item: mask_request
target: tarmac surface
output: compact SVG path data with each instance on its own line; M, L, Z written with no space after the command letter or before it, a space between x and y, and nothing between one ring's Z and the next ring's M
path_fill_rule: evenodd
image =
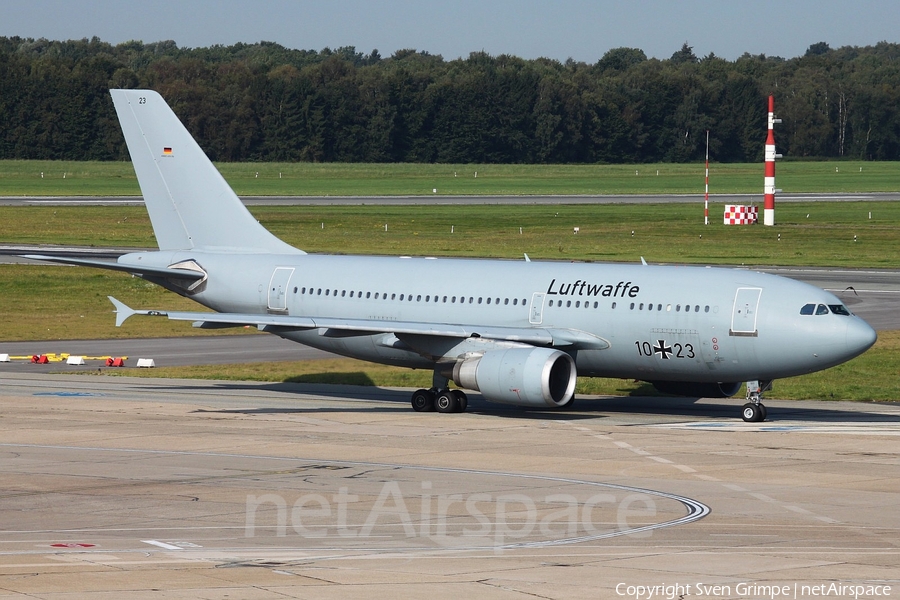
M900 597L900 405L829 402L772 402L767 423L743 423L738 417L741 400L689 400L652 398L579 398L572 411L539 411L488 404L474 393L464 414L414 413L409 406L409 390L7 373L0 374L0 598L437 598L739 598Z
M771 401L766 423L743 423L738 416L743 399L579 398L571 411L541 411L490 404L474 393L464 414L413 413L408 390L333 386L145 379L103 376L95 367L68 367L97 374L47 374L67 366L0 363L0 599L151 598L522 598L900 598L900 404ZM0 354L62 352L153 357L158 365L309 359L327 355L266 335L171 339L0 343ZM831 289L879 330L898 328L900 270L776 269L778 273ZM818 197L821 201L877 198L866 197Z

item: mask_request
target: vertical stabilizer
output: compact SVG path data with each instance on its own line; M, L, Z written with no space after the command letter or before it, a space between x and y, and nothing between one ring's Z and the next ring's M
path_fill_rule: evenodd
M160 250L221 249L236 249L265 252L294 253L301 252L275 237L256 221L165 101L157 92L149 90L111 90L111 94Z

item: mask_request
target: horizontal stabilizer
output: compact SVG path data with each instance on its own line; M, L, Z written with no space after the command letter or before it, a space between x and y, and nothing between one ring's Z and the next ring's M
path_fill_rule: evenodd
M121 327L121 326L125 320L134 315L149 315L151 316L161 314L156 311L148 310L134 310L112 296L108 296L108 299L112 302L115 307L116 319L116 327Z
M43 255L19 255L23 258L65 264L98 268L126 272L139 275L145 275L193 280L199 280L205 277L205 273L193 270L156 267L87 259L81 259Z

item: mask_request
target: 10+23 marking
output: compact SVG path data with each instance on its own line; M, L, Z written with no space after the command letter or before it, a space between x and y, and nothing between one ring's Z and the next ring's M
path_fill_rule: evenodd
M654 345L647 341L634 341L640 356L645 357L651 357L658 354L662 359L667 360L673 357L677 359L692 359L696 356L692 344L686 344L676 343L670 346L665 340L657 340Z

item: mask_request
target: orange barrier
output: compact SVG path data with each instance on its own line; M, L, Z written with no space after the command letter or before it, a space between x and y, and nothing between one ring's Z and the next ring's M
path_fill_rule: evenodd
M68 353L43 353L45 354L25 355L16 355L0 354L3 358L0 362L10 362L20 360L29 361L36 364L43 364L61 362L66 362L70 357L79 355L72 355ZM81 358L87 361L94 360L105 361L114 357L106 356L89 356L81 355ZM129 356L121 356L122 360L127 360Z

